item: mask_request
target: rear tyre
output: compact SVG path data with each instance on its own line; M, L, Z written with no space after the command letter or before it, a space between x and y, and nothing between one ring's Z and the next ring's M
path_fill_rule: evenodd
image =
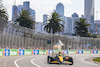
M71 65L73 65L73 60L72 63Z
M73 64L73 60L72 57L70 62L72 63L72 64L68 64L70 65L74 65Z

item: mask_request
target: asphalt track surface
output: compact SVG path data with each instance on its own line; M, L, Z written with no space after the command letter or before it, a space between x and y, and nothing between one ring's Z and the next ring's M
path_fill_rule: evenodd
M100 65L98 64L96 64L92 61L89 59L96 57L100 57L100 54L70 54L67 56L72 56L74 60L74 64L72 65L57 64L48 64L47 61L47 55L39 55L25 56L12 56L4 57L0 57L0 67L100 67Z

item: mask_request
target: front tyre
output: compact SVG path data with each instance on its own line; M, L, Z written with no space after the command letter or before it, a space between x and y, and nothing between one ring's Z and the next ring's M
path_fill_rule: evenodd
M49 63L50 65L51 61L50 56L48 56L47 59L47 63Z

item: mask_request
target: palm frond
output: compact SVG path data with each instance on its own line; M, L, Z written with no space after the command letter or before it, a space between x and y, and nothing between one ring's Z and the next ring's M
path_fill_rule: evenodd
M5 18L3 19L8 20L8 16L6 8L5 8L1 2L0 3L0 17Z
M31 12L27 10L22 10L22 12L20 12L18 17L15 21L19 23L20 26L26 27L31 29L35 29L34 24L37 22L33 21L31 14Z
M76 25L74 28L76 33L81 36L87 35L88 31L88 26L91 25L86 22L86 19L84 19L80 18L79 20L75 22L75 26Z
M63 31L64 25L59 22L65 22L59 18L61 18L61 15L57 14L59 13L53 12L50 17L48 21L49 22L43 25L45 25L44 30L45 30L49 33L51 33L52 30L53 34L59 32Z

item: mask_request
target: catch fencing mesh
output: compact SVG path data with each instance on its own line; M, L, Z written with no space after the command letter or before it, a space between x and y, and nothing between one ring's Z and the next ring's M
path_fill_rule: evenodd
M56 35L40 32L34 31L36 30L26 28L13 23L10 23L6 21L0 17L0 49L41 49L52 50L54 45L59 41L57 40L61 40L61 42L65 45L61 48L63 48L63 50L80 50L84 49L84 50L90 49L94 50L92 49L96 50L94 49L100 49L100 39L98 38L94 38L78 37L74 36L60 35ZM88 46L85 45L88 44L92 44ZM51 43L48 43L49 42Z

